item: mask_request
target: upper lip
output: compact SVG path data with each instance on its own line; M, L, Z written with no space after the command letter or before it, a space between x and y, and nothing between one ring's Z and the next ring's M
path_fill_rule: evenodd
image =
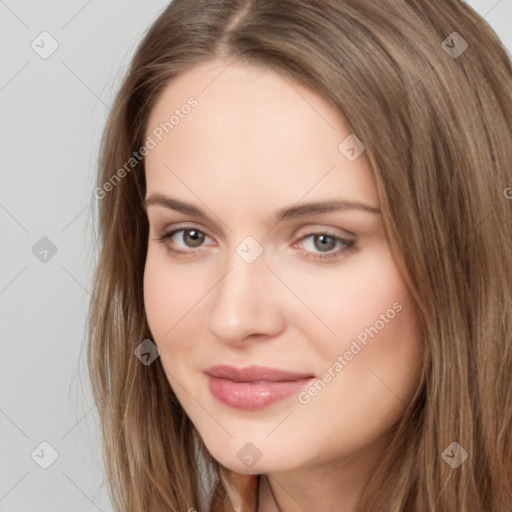
M312 373L300 373L279 369L254 365L241 368L236 368L229 365L222 364L209 367L203 372L213 377L229 379L235 382L268 381L282 382L285 381L292 381L314 377Z

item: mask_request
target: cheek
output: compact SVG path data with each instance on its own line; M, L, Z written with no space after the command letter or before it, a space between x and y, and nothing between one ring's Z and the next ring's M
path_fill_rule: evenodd
M415 304L389 251L385 250L367 259L358 261L350 270L342 273L335 279L317 281L316 292L308 295L312 307L335 334L324 328L322 336L313 336L313 330L321 332L322 326L318 320L310 318L310 342L316 353L321 356L322 363L317 369L319 392L311 388L317 408L329 410L335 402L341 411L350 411L352 418L365 418L369 416L372 422L388 425L395 419L416 390L421 374L423 348L419 334ZM323 284L321 294L318 286L319 282Z
M144 273L144 284L143 288L145 309L149 326L157 344L163 344L172 339L174 332L188 319L187 312L198 299L198 295L201 291L198 285L200 279L193 280L193 276L189 275L178 267L171 265L161 250L149 248Z
M307 279L296 277L297 282L302 284L296 288L297 294L302 298L313 314L302 315L303 329L312 333L319 333L311 337L311 341L317 345L316 349L324 356L336 356L349 348L355 338L362 347L369 346L370 341L378 338L382 339L381 348L388 348L390 338L399 338L399 332L404 331L405 338L410 336L415 313L410 302L411 298L409 292L387 247L380 247L341 266L338 273L333 269L325 269L320 272L310 273Z
M174 302L169 295L175 293L176 287L168 287L165 265L154 256L150 249L147 256L144 272L144 282L143 287L145 312L151 332L157 343L159 339L171 325L173 311L172 302Z
M173 266L166 260L166 256L156 249L148 251L144 273L143 293L146 316L153 340L160 350L160 359L165 373L170 384L176 395L182 403L187 404L187 393L182 397L182 388L179 384L187 380L188 365L192 364L194 344L193 340L199 338L193 331L198 328L197 310L199 305L194 306L205 292L197 286L198 280L178 266Z
M385 428L395 421L416 390L421 374L423 346L419 334L415 304L391 256L384 253L381 258L345 277L344 281L332 282L327 294L337 300L324 301L323 306L324 317L336 332L336 336L323 336L324 345L317 344L317 350L321 350L325 368L320 369L320 381L326 382L325 387L321 382L317 385L321 392L312 391L317 408L329 410L335 403L339 411L350 412L351 420L362 427L364 421L369 420L367 436L373 435L373 428ZM335 377L326 373L330 371Z

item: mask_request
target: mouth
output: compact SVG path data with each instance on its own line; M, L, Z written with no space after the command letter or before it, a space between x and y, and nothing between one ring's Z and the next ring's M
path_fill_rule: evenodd
M203 372L207 375L209 389L213 396L224 404L234 408L248 410L260 410L274 403L297 393L315 379L315 375L308 373L297 373L279 369L257 366L252 366L239 369L226 365L219 365L208 368Z

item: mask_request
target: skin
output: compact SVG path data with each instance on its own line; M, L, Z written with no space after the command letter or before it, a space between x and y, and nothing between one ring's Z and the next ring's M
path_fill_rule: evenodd
M182 74L164 90L150 116L147 135L193 95L199 104L146 155L147 197L159 193L190 203L207 212L208 219L182 213L155 204L147 207L150 230L144 280L144 297L148 322L171 387L214 458L236 472L269 475L261 490L259 512L277 510L272 493L281 511L328 510L351 512L372 467L389 441L389 428L396 422L417 388L421 371L421 347L414 304L390 250L380 214L349 210L316 214L275 223L273 211L300 203L329 199L357 201L379 209L378 192L364 152L352 162L337 147L351 132L341 115L324 98L270 70L212 60ZM353 358L305 405L294 395L257 411L238 410L221 403L210 393L203 370L212 365L226 363L240 368L254 364L313 374L319 379L348 348L359 333L372 325L397 302L402 308ZM236 247L249 235L264 249L260 256L250 265L237 254ZM326 233L356 242L354 252L338 253L343 247L329 239L327 249L310 233ZM236 455L250 441L262 455L250 469ZM161 243L158 236L179 228L197 229L206 236L197 246L186 230ZM189 253L183 258L168 252L168 246ZM326 261L314 258L326 252L340 256Z

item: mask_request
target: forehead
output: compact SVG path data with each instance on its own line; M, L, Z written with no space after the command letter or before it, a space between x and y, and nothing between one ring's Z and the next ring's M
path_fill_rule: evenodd
M377 204L377 197L372 175L363 153L356 161L349 161L337 146L352 133L342 116L328 101L316 93L272 70L243 64L220 61L211 61L195 67L182 74L165 88L150 115L146 135L152 137L157 144L146 156L146 174L148 191L173 191L177 188L191 199L193 191L208 195L214 191L223 193L225 198L234 197L247 201L262 194L275 196L279 202L296 202L307 193L309 200L325 197L326 193Z

